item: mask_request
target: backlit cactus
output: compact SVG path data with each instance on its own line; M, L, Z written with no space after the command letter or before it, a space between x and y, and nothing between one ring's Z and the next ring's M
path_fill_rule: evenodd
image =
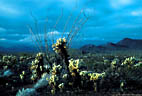
M52 74L54 75L60 72L60 71L62 67L61 65L57 65L57 66L54 64L53 63Z
M88 76L90 76L90 81L96 81L100 78L101 78L106 74L104 73L89 73Z
M78 73L79 71L79 59L75 60L71 59L70 61L69 59L69 64L68 68L69 66L69 71L70 71L72 76L75 76L77 71Z
M35 81L36 80L40 78L41 78L41 77L44 72L43 69L44 71L43 57L44 54L42 53L38 53L36 56L35 60L33 61L32 62L30 69L32 72L31 80Z
M65 38L61 38L57 40L57 42L52 47L56 54L53 54L52 59L47 60L46 58L45 60L46 55L42 53L39 53L34 56L24 56L18 57L10 55L1 56L0 59L0 65L1 63L0 69L3 71L0 71L0 79L6 77L6 79L5 80L13 78L17 76L19 85L26 82L28 84L26 85L31 84L40 85L40 87L35 87L34 85L34 90L38 92L39 92L42 88L44 92L46 91L50 94L55 95L59 93L70 92L90 91L97 92L104 90L107 92L107 90L111 90L108 92L123 92L127 91L132 88L137 88L135 89L141 88L141 83L142 77L141 73L142 67L142 60L141 58L131 57L125 57L121 58L114 56L110 58L109 56L104 58L101 57L97 58L96 54L92 55L88 54L88 56L75 57L71 57L68 55L68 51L66 46L66 42ZM10 82L7 82L0 86L10 86ZM11 84L11 89L14 90L15 86ZM87 67L89 63L92 68L87 68ZM96 60L92 62L89 62L90 58L92 59L90 60ZM47 61L51 61L51 66L47 65L50 63ZM13 71L12 67L16 69L18 71ZM16 72L16 76L15 75L12 74ZM17 80L13 81L15 80L11 81L11 82L15 82ZM42 82L42 84L40 83L38 82ZM27 61L26 63L24 62ZM130 87L128 86L131 85Z
M56 43L52 45L53 50L57 53L60 54L65 53L63 52L65 48L66 50L66 45L67 43L65 38L59 38L56 42Z
M135 57L129 57L128 59L127 57L121 65L123 66L127 66L127 68L131 68L135 65L137 61Z

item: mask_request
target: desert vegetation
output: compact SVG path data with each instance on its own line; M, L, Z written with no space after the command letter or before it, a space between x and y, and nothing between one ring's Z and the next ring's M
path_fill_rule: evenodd
M7 96L34 96L63 95L67 94L68 95L78 95L99 94L97 93L104 94L141 94L142 92L142 81L141 83L142 77L142 60L141 56L135 57L131 54L132 55L125 54L121 54L122 52L114 54L110 53L104 54L103 53L99 54L90 53L84 54L82 52L69 50L71 45L72 40L88 19L84 13L81 12L76 18L69 33L65 36L66 25L67 25L70 19L70 15L67 21L64 29L63 34L60 38L56 40L52 39L52 48L53 52L49 52L49 45L47 41L48 36L45 30L44 41L43 41L39 34L37 26L37 22L34 23L37 29L35 34L30 26L29 30L32 35L34 42L36 46L40 53L28 55L15 56L13 55L0 55L0 94ZM61 15L53 28L54 30L58 23L62 15ZM45 44L46 50L42 50L42 44ZM79 18L83 14L84 18ZM76 55L72 52L78 52Z
M133 57L125 55L118 55L118 56L111 54L93 54L89 53L84 55L78 55L78 58L72 56L72 59L68 54L68 59L69 60L65 61L65 57L61 55L61 58L60 56L55 58L53 54L50 59L51 64L46 60L45 55L44 53L38 53L37 55L29 56L16 56L8 55L2 56L0 57L1 71L0 77L1 83L0 85L2 94L6 94L11 96L17 94L17 96L27 96L42 95L42 96L46 95L50 95L65 94L72 95L76 94L80 95L91 94L99 94L97 93L106 94L116 94L114 93L121 94L141 94L141 88L142 84L141 81L142 77L141 75L142 65L142 61L141 57Z

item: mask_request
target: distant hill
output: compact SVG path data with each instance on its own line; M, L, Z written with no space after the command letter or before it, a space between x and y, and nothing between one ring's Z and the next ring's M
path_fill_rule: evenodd
M10 53L23 52L30 52L31 53L36 51L36 48L29 46L25 45L21 46L23 45L16 45L18 46L5 47L0 47L0 53Z
M126 38L122 40L117 43L117 45L125 46L129 48L130 49L141 49L142 51L142 40L136 39L135 39Z
M137 39L123 38L125 39L118 41L120 42L114 43L110 42L108 43L97 46L98 45L94 45L93 41L92 44L87 44L83 46L83 44L81 48L76 48L83 52L106 52L110 51L125 50L142 50L142 40ZM37 50L34 46L27 44L20 44L16 45L8 47L4 47L0 46L0 53L8 53L23 52L28 52L30 53L37 52ZM52 50L51 45L49 49ZM47 48L43 47L44 50ZM82 45L77 45L80 46ZM94 42L96 42L95 40Z
M23 44L20 44L16 45L8 47L4 47L0 46L0 53L34 53L39 51L35 46L27 44L28 45ZM42 46L42 51L45 51L46 50L45 46ZM49 49L51 52L51 47Z
M110 51L125 50L142 50L142 40L137 39L123 38L125 39L121 40L120 41L116 43L112 43L110 42L106 44L98 46L92 45L94 44L89 44L82 47L79 49L82 50L84 52L105 52Z

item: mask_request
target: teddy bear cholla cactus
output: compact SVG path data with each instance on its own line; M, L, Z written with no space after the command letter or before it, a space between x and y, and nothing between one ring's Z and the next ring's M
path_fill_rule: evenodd
M60 38L58 39L57 39L56 43L52 45L53 50L57 53L59 54L63 54L65 49L66 49L66 43L67 43L65 38Z
M122 64L120 65L125 66L129 69L130 69L137 63L137 59L134 57L130 57L126 58Z
M41 78L41 77L43 73L43 68L44 68L43 64L44 66L43 61L43 53L38 53L36 56L35 60L31 62L33 63L32 64L30 68L30 69L32 72L31 80L33 80L33 81L37 79Z
M60 90L60 92L63 92L64 87L64 83L62 83L58 85L58 87Z
M70 61L68 57L70 56L68 54L66 45L67 43L65 38L59 38L56 42L56 43L52 45L54 51L62 57L62 60L64 60L66 65L67 71L67 73L62 75L62 76L57 74L57 72L58 74L57 69L60 69L64 68L64 66L63 66L60 68L60 67L58 64L57 67L54 63L52 70L52 75L50 79L49 77L49 85L53 87L52 88L51 93L55 93L57 85L58 87L58 89L59 87L62 92L62 88L63 86L61 86L62 83L63 83L67 86L64 86L65 87L69 86L75 88L79 87L80 89L81 87L81 78L85 76L81 76L84 74L80 74L80 69L79 71L81 64L81 60L77 59L78 60L70 59ZM89 72L85 73L87 75L86 77L91 80L87 81L90 82L94 82L95 85L96 83L96 81L100 78L98 77L103 77L103 74L95 73L89 74ZM58 78L57 80L57 77L61 77L67 81L65 82L61 82L60 81L61 78ZM57 84L61 84L59 85Z
M91 73L87 75L90 76L90 81L97 81L97 80L105 75L105 72L101 73Z
M59 83L59 79L57 75L53 75L49 78L49 85L51 88L51 93L54 94L55 94L57 83L58 81ZM46 78L47 79L48 81L48 78Z
M60 78L62 66L60 65L53 64L52 70L51 74L52 72L51 76L46 78L47 81L49 81L49 85L51 89L52 90L50 90L52 94L55 94L56 91L58 86L59 86L58 83L60 82ZM59 87L62 88L62 86ZM61 88L61 90L62 90L62 89Z
M69 72L69 67L68 69L69 63L69 58L68 60L69 56L67 50L66 43L67 45L66 39L64 38L61 38L57 39L56 43L52 45L53 50L62 57L62 59L66 65L67 66L62 66L67 69L67 72Z
M1 65L4 65L2 66L4 70L5 68L5 70L10 68L14 65L12 64L17 64L18 62L17 58L15 57L17 56L10 55L6 55L4 56L3 56L1 61Z
M57 66L54 64L53 63L52 74L54 75L58 73L59 73L60 69L61 71L62 66L61 65L57 65Z
M80 64L79 59L75 60L71 59L70 61L69 59L69 67L68 65L69 69L69 70L72 76L75 76L78 71L79 73L79 62Z

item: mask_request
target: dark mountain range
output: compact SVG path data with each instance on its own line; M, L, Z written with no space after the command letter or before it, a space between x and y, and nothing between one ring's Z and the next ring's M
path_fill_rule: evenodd
M9 53L22 52L30 52L31 53L36 51L36 48L34 47L29 46L25 45L21 46L23 45L19 46L21 45L16 45L18 46L5 47L0 47L0 53Z
M37 49L38 48L32 45L26 44L28 45L23 44L19 44L17 45L16 45L8 47L1 47L0 45L0 53L34 53L39 51L39 48ZM42 51L45 51L46 50L45 46L42 46ZM51 49L51 48L52 47L48 48Z
M79 49L84 52L103 52L110 51L125 50L142 50L142 40L135 39L125 38L124 39L119 41L120 42L115 43L111 43L111 42L97 46L98 45L92 45L95 43L89 44L87 44L80 48ZM26 44L28 45L22 44L18 44L20 45L17 45L9 47L1 47L0 45L0 53L8 53L23 52L28 52L32 53L33 52L37 52L37 50L34 46L30 45ZM45 47L42 48L45 50ZM50 48L51 50L51 47Z
M103 45L97 46L96 46L92 44L91 46L91 44L87 45L84 46L79 49L82 50L84 52L102 52L111 51L126 50L142 50L142 40L137 39L123 38L125 39L118 41L120 42L114 43L110 43L112 42Z
M134 39L126 38L122 40L117 43L117 45L125 46L131 49L141 49L142 51L142 40L136 39Z

